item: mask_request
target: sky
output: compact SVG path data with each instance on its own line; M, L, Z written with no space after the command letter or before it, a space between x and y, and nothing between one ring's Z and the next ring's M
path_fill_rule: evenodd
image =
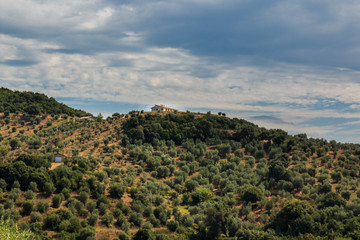
M305 132L308 136L343 142L360 143L360 2L353 0L305 0L299 1L289 0L100 0L0 0L0 86L12 89L45 93L70 106L83 109L94 114L110 115L115 112L125 113L131 110L149 110L153 104L162 104L182 110L224 112L229 116L245 119L267 128L280 128L293 134Z

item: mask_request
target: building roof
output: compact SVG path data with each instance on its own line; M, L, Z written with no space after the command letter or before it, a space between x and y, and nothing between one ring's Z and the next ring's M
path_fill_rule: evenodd
M54 153L54 157L56 157L57 155L57 157L61 156L62 157L67 157L63 154L58 153Z
M154 108L155 107L157 106L159 107L166 108L164 109L176 110L176 109L164 106L165 105L161 105L155 104Z
M78 118L80 119L90 119L95 117L92 116L87 116L83 117Z

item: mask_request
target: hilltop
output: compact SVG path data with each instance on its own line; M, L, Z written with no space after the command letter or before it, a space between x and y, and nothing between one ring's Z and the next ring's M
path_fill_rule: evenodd
M230 118L220 115L185 112L172 113L133 111L127 114L116 113L106 119L99 117L92 122L68 114L44 113L25 118L28 114L16 108L10 113L0 113L0 190L0 217L15 219L21 229L29 229L43 238L68 239L130 239L217 239L223 237L235 237L241 239L326 239L339 237L360 238L360 185L360 146L356 144L343 144L333 141L309 138L305 134L291 135L279 129L265 129L243 119ZM66 156L62 163L53 163L55 152ZM47 109L40 104L39 109Z
M84 116L90 114L81 110L77 110L66 105L62 103L57 102L54 98L46 96L45 94L29 92L30 91L14 91L6 88L0 87L0 112L11 112L9 113L21 112L26 113L32 115L37 115L42 113L53 114L66 114L72 116Z

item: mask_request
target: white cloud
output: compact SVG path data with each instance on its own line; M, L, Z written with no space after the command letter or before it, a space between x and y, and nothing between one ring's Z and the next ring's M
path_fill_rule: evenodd
M110 19L113 14L113 9L109 7L106 7L102 9L97 11L98 12L94 15L90 14L84 22L82 22L78 25L77 29L82 30L93 30L101 27L105 25L108 20Z

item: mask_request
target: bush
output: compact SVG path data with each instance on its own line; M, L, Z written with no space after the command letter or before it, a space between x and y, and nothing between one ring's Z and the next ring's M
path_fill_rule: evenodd
M346 201L345 199L341 197L337 194L333 192L329 192L318 199L318 207L319 209L328 207L339 206L344 206L346 205Z
M77 240L84 240L95 239L95 229L93 227L89 227L89 226L85 228L83 228L81 229L78 236Z
M120 199L122 197L126 190L126 187L124 185L117 183L110 185L110 188L109 192L111 197L114 198Z
M118 239L121 240L130 240L130 236L127 234L123 232L122 232L118 235Z
M33 209L34 203L32 200L25 200L22 204L22 214L26 216L30 215L30 213L31 213Z
M80 191L79 198L79 202L80 200L83 204L87 204L86 203L89 197L89 194L86 192L82 191L81 193Z
M187 189L187 190L191 192L195 190L199 185L197 181L193 180L189 180L185 182L185 186Z
M113 222L114 218L112 215L106 214L102 216L102 223L106 225L107 227L111 227Z
M104 203L100 203L99 210L99 212L101 216L105 214L107 211L108 207L109 206Z
M154 240L154 238L151 231L148 229L139 229L136 233L133 238L133 240Z
M48 208L49 210L49 204L46 202L42 200L40 200L37 205L36 207L37 211L41 212L39 213L43 213L47 212Z
M290 233L296 235L300 233L311 233L314 228L314 221L312 217L313 209L307 202L299 200L291 200L286 202L283 208L276 216L271 225L273 227L277 230L285 233Z
M86 205L87 210L91 213L96 209L97 205L95 202L88 202Z
M41 222L43 218L42 217L41 213L39 212L31 212L30 217L31 224L32 223L37 222Z
M166 225L170 231L171 231L175 232L176 230L179 226L179 225L178 221L174 220L171 220L167 222Z
M36 192L40 191L39 190L37 186L37 183L35 182L30 182L29 187L29 189L36 193Z
M49 196L53 193L55 192L55 185L54 187L53 183L50 183L48 182L44 184L44 190L47 196Z
M6 220L0 219L0 239L8 240L13 239L31 239L38 240L42 239L37 235L29 230L22 230L15 224L10 220Z
M24 192L23 196L24 194L24 196L27 200L31 200L34 199L35 195L35 193L31 190L27 190L29 191Z
M61 206L60 205L63 199L63 196L60 194L55 194L52 199L52 206L53 208L57 208Z
M194 219L192 218L193 217L187 214L185 214L182 219L182 222L185 227L192 227L194 223Z
M263 198L263 194L261 190L258 188L254 186L248 186L250 187L246 187L243 191L242 198L242 200L246 202L250 202L254 203L261 200Z
M130 214L129 221L135 225L136 226L141 227L143 220L142 215L139 213L134 212Z
M93 226L97 223L99 216L99 214L95 211L91 213L87 221L89 225Z

